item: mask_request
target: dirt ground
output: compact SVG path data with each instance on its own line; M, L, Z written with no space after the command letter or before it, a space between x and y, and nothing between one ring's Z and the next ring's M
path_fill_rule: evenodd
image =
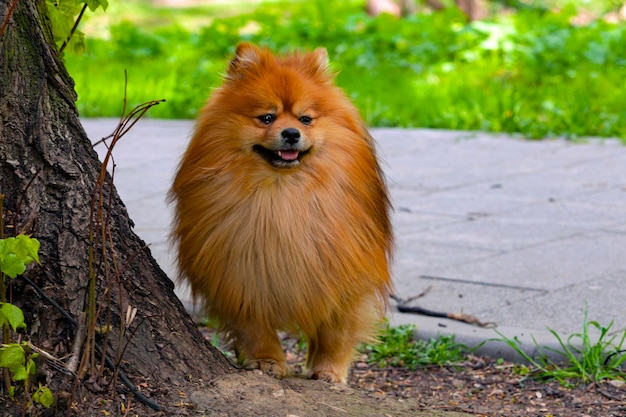
M536 381L519 374L517 364L472 356L467 357L466 362L457 367L433 367L411 370L400 367L381 368L367 363L365 355L351 367L348 386L379 399L385 398L414 403L423 410L463 412L473 416L543 417L626 417L626 384L620 381L604 382L567 388L554 381ZM304 353L297 350L297 341L287 339L288 359L293 370L301 371L304 360Z
M555 381L545 381L541 382L526 379L515 372L516 365L509 363L500 363L487 359L470 357L461 368L437 367L412 371L405 368L374 368L363 362L357 362L351 373L349 384L353 388L369 392L376 396L383 396L400 399L414 399L422 406L434 409L462 412L477 416L572 417L626 417L626 385L622 383L608 382L565 388Z
M297 339L283 339L292 376L280 381L253 371L234 372L208 382L189 378L189 384L165 387L153 386L149 380L135 382L144 393L163 407L162 411L153 411L141 405L119 385L115 395L109 392L93 393L82 386L78 390L80 400L51 410L37 410L29 415L130 416L166 417L175 416L282 416L294 417L323 416L395 416L440 417L498 416L521 417L626 417L626 384L616 381L565 388L555 381L535 381L520 375L516 364L469 356L464 364L456 367L431 367L412 370L401 367L382 368L367 363L365 355L356 361L350 371L348 386L334 385L301 377L305 353L299 349ZM6 397L0 397L0 417L21 415L19 405ZM61 393L56 393L60 404L63 400Z
M626 384L617 381L583 385L567 388L554 381L536 381L519 374L517 364L472 356L467 357L466 362L456 367L431 367L412 370L400 367L381 368L367 363L364 355L352 365L347 388L301 378L306 353L300 350L298 339L283 337L292 376L282 381L248 373L232 375L209 384L208 389L200 389L189 395L188 402L193 405L185 415L240 416L258 415L307 416L409 416L450 417L472 416L543 417L626 417Z
M368 415L353 409L346 404L329 406L329 399L340 396L362 399L363 404L370 404L363 398L375 398L383 408L378 415L399 416L407 415L448 416L468 415L472 416L543 417L626 417L626 384L618 381L605 381L597 384L579 385L572 388L564 387L556 381L536 381L519 374L517 364L473 356L469 356L466 362L456 367L431 367L412 370L400 367L381 368L367 363L364 355L356 361L351 369L348 383L349 389L318 382L314 384L297 377L285 379L288 389L314 396L308 405L310 413L296 415ZM302 374L305 355L298 347L297 339L285 337L283 343L287 350L287 357L292 373L297 376ZM219 388L232 392L233 387L231 383L222 381ZM270 395L283 395L280 389ZM318 394L328 402L315 398ZM255 390L240 388L248 392Z

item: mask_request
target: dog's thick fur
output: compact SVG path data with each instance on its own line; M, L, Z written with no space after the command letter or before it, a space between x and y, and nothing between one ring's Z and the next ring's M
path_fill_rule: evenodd
M345 382L356 343L372 337L383 313L390 287L389 263L392 246L392 233L389 216L390 204L372 139L354 106L333 82L324 49L278 57L266 49L241 43L231 62L223 85L215 91L201 112L193 137L179 167L171 193L175 206L173 241L177 246L179 274L189 282L194 297L201 299L208 314L218 319L222 330L231 337L240 359L248 368L258 368L280 378L287 374L288 366L275 329L303 331L308 341L307 365L311 377L336 382Z

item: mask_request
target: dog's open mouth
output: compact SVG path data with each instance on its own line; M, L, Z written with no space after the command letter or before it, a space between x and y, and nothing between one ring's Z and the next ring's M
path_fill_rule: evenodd
M287 149L271 150L259 145L254 145L253 150L267 161L271 165L278 168L291 168L299 165L302 157L308 153L308 149L303 151L295 149Z

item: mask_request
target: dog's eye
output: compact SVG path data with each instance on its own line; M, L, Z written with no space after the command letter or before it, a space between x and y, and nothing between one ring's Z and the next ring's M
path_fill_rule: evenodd
M306 116L301 116L299 119L300 122L305 125L309 125L311 124L313 120L312 117Z
M257 119L261 121L262 124L268 125L275 121L276 120L276 116L273 114L264 114L257 117Z

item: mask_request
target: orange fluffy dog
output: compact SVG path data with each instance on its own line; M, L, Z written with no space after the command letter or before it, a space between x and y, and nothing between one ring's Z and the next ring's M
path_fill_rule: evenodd
M355 344L372 336L383 313L390 287L389 262L392 240L387 191L376 156L374 143L356 109L333 81L325 49L276 57L266 49L240 43L229 66L223 85L216 90L201 112L193 137L178 169L171 195L176 205L173 239L178 246L178 264L181 276L189 281L194 296L201 299L208 314L218 319L221 328L232 340L240 361L248 368L256 368L281 379L289 370L275 329L302 331L308 338L307 367L312 378L345 383Z

